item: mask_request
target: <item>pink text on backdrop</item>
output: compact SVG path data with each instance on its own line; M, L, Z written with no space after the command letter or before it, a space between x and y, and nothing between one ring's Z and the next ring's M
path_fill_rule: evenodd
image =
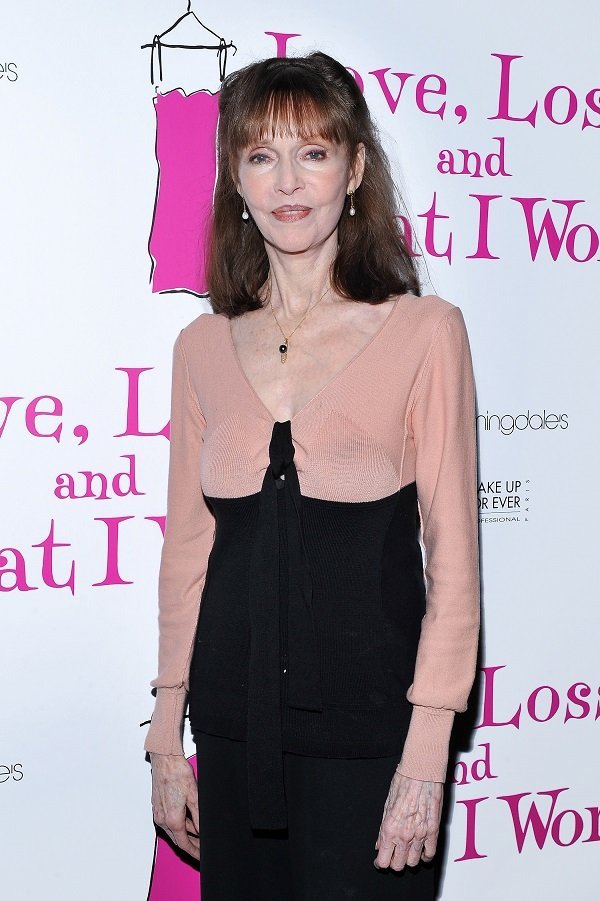
M525 59L521 54L490 53L500 62L497 95L497 111L487 119L519 123L527 123L535 128L538 117L542 111L547 121L554 125L561 126L575 122L583 130L589 127L600 128L600 87L593 87L586 93L584 105L573 89L566 85L556 85L549 88L542 99L541 107L538 99L534 101L528 112L510 109L511 81L516 77L512 71L515 60ZM443 119L446 112L446 102L433 106L428 106L426 101L427 95L446 98L447 92L447 82L440 74L429 74L418 76L409 72L392 72L391 67L385 67L367 72L375 79L368 84L378 86L391 112L395 115L409 81L414 94L416 108L422 113ZM286 57L289 40L303 36L297 33L284 33L268 31L264 33L275 38L277 56ZM352 72L362 92L365 92L365 79L355 67L347 66L348 70ZM463 122L467 111L461 103L454 107L453 112ZM398 81L396 95L388 83L388 72ZM587 113L594 113L596 121L592 121Z

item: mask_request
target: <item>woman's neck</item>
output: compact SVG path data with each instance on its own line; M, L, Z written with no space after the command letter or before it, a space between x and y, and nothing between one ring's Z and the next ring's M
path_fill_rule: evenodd
M335 233L323 245L300 254L289 254L272 247L266 247L270 265L270 275L261 295L268 304L270 286L270 298L275 312L292 321L297 319L322 299L322 303L328 303L335 297L331 289L324 299L323 295L329 286L329 274L337 246L337 238Z

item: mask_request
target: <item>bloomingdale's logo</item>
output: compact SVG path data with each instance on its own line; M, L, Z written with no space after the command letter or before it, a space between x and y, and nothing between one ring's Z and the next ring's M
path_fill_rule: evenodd
M510 413L496 414L487 411L476 416L476 424L478 428L487 432L492 431L499 431L504 435L511 435L516 431L522 431L529 430L533 431L563 429L568 429L568 413L557 414L548 412L544 409L541 413L528 411L514 415Z
M0 764L0 785L7 782L20 782L24 776L22 763L14 763L12 764Z
M15 82L18 78L17 67L17 63L13 62L0 62L0 80L4 80L10 82Z

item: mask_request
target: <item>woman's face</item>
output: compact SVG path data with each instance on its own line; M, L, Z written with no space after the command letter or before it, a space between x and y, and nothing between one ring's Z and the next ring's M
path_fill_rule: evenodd
M276 135L273 139L246 148L241 154L238 169L238 191L245 199L247 208L266 242L282 252L301 253L317 247L329 238L336 229L348 191L354 190L360 183L364 166L364 146L360 145L354 175L350 172L345 147L320 138L307 141L297 136Z

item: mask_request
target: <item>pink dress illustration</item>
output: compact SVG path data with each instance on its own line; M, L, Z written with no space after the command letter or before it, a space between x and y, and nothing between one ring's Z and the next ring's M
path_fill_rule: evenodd
M216 133L218 117L218 93L201 90L188 94L180 88L163 93L157 92L154 98L156 117L156 154L158 166L158 176L153 219L148 247L152 260L151 278L152 292L188 291L201 296L207 294L206 263L210 220L216 175Z
M157 88L163 77L162 47L212 51L217 53L220 82L225 78L228 51L238 49L200 21L188 2L187 11L160 34L155 34L151 43L142 45L142 49L151 48L151 82L155 88L156 140L155 144L158 174L152 223L148 246L152 262L150 277L153 292L188 291L201 296L207 293L206 264L216 173L216 139L219 94L202 89L188 93L181 87L162 93ZM164 839L157 834L147 901L199 901L201 894L199 865L191 858L178 852ZM187 28L188 40L175 38L175 33L182 25ZM196 754L188 758L197 779Z
M201 897L199 867L189 858L178 855L171 845L161 837L157 836L155 847L154 860L149 891L147 901L193 901L200 901ZM196 776L196 754L188 758Z

